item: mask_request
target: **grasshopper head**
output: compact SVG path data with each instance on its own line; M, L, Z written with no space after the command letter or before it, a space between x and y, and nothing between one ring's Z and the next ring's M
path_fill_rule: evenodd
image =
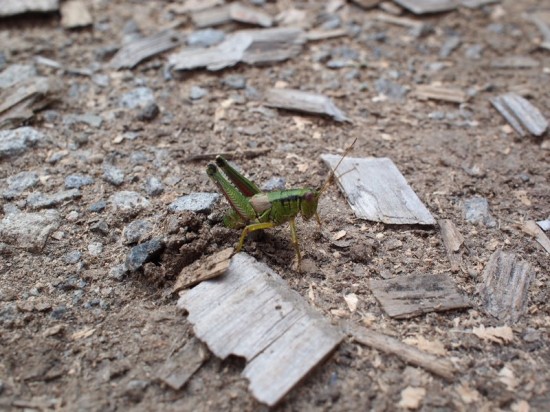
M302 195L302 199L300 205L300 211L304 219L307 220L316 215L317 211L318 203L321 192L315 189L306 189L305 193Z
M207 165L207 167L206 171L208 176L212 176L216 174L217 172L217 167L213 164L211 163Z

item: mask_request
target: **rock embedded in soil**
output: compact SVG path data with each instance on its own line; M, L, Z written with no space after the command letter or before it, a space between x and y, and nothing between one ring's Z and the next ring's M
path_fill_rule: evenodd
M131 211L138 212L149 207L151 203L145 198L136 192L130 191L120 191L115 193L109 197L109 203L113 206L115 210L127 211Z
M106 208L107 204L105 200L102 200L95 202L88 207L88 210L91 212L99 213L103 211Z
M27 189L33 187L39 182L38 174L35 172L24 171L14 175L7 178L6 181L8 185L8 189L3 193L3 197L7 199L11 199L17 196L23 192Z
M35 66L19 64L13 64L8 67L0 73L0 89L4 89L12 86L18 83L36 76L37 72Z
M165 246L164 242L159 239L153 239L149 241L138 245L133 247L130 251L127 257L126 262L126 266L128 270L134 272L141 268L144 264L153 260L161 253Z
M471 223L482 223L486 226L491 228L496 226L496 222L489 210L489 206L488 202L486 198L478 197L475 197L465 200L464 205L464 216L467 221Z
M139 219L132 222L125 227L123 231L124 244L132 244L137 243L142 240L153 231L153 224L147 220L143 220Z
M161 181L157 177L153 176L147 178L144 189L148 195L153 197L161 195L164 191L164 186Z
M123 279L126 274L128 273L128 269L125 264L120 264L113 267L109 270L109 278L114 279L119 281Z
M151 89L147 87L138 87L122 96L119 103L121 107L130 109L143 108L147 107L150 103L155 103L155 99L153 93Z
M33 252L40 252L44 247L50 234L58 228L60 224L60 216L58 212L53 210L49 210L41 213L15 213L6 215L0 223L0 241L25 250Z
M91 185L94 183L94 179L90 176L89 175L73 174L74 175L70 175L65 178L65 187L68 189L75 189L73 188L79 189L83 186L87 185Z
M61 191L50 195L39 192L35 192L27 197L27 202L30 207L34 209L38 209L51 207L56 206L67 201L75 199L81 197L81 192L77 189L69 189L71 190Z
M44 140L45 136L43 133L31 127L20 127L20 128L8 130L0 130L0 159L6 157L10 157L22 154L29 148Z
M137 119L141 121L151 121L155 119L159 114L160 110L158 106L155 102L151 102L145 107L137 114Z
M213 206L220 196L220 195L216 193L211 193L197 192L189 195L183 196L178 198L173 202L169 206L169 210L176 212L188 211L197 212L209 212Z
M192 86L189 94L189 98L192 100L199 100L208 94L208 90L199 86Z
M103 168L104 172L103 176L104 180L111 184L115 186L119 186L123 184L125 176L121 170L114 166L110 164L105 164Z
M237 89L235 90L244 89L246 86L246 80L244 76L238 75L227 75L223 80L223 84L228 87L232 89Z

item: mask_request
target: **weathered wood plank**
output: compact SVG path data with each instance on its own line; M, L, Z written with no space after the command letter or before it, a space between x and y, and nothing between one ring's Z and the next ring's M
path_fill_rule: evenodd
M275 107L281 109L299 111L308 113L324 115L332 117L335 121L342 122L348 120L344 113L339 109L335 105L330 98L324 95L293 89L285 89L271 88L265 94L264 98L266 106Z
M59 9L59 0L0 0L0 17L7 17L25 13L45 13L54 12Z
M115 69L133 68L142 61L155 55L171 49L182 43L182 37L176 32L172 30L165 30L150 36L133 41L123 46L113 57L109 65Z
M182 292L177 306L188 311L196 336L205 342L215 355L223 359L232 354L246 358L248 363L242 374L250 380L249 387L256 399L271 406L275 404L338 345L344 335L317 312L298 294L290 289L284 280L264 264L243 253L239 253L233 257L229 268L222 277L204 282L192 289Z
M468 97L466 93L462 90L455 88L451 88L443 86L429 85L420 85L416 87L415 93L416 97L422 100L426 100L428 99L445 101L455 103L463 103L467 101Z
M196 11L191 14L191 18L193 22L198 28L202 28L215 26L227 23L231 21L230 10L230 5L221 5L223 6L201 9Z
M273 24L273 20L270 15L267 14L258 9L247 6L239 2L234 2L230 4L230 9L229 11L231 19L235 21L248 24L252 24L264 27L271 27Z
M230 259L233 252L233 248L227 248L219 252L204 259L202 259L185 268L180 272L173 288L174 293L199 283L202 281L215 278L222 275L228 268L230 263Z
M461 247L464 242L464 238L451 220L445 219L438 220L443 241L451 267L451 272L457 272L461 269L462 263Z
M338 184L344 193L351 207L359 218L391 224L412 224L431 225L435 224L435 219L420 200L390 158L345 158L339 167L337 179ZM322 160L333 169L340 160L342 156L330 155L321 155Z
M471 302L467 298L460 294L451 278L444 274L434 275L415 275L401 276L387 280L371 279L369 283L375 297L389 316L399 319L415 317L425 313L450 310L471 307Z
M345 330L355 341L386 353L398 356L404 361L409 364L423 368L432 373L442 377L448 380L453 380L456 372L456 369L451 361L425 352L415 347L402 342L397 339L375 331L347 322L345 325Z
M542 115L540 111L524 98L514 93L510 93L492 98L491 102L498 111L510 124L520 136L524 137L526 134L526 130L530 133L536 136L542 135L548 128L548 120Z
M459 3L455 0L392 0L400 6L408 10L417 15L450 11L456 9Z
M519 260L513 253L506 253L499 249L493 253L483 272L483 283L480 289L480 293L482 297L484 306L487 312L501 320L512 322L516 322L526 310L529 287L534 276L531 266L526 262Z
M159 379L174 390L180 390L189 379L202 365L209 357L209 352L199 340L195 338L191 338L187 343L174 354L169 357L157 373Z

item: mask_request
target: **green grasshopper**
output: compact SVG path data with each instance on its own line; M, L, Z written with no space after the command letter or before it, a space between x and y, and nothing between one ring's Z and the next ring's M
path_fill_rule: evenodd
M304 220L309 220L314 215L320 227L321 223L317 210L320 196L327 188L333 179L336 170L354 144L354 140L322 186L316 189L309 188L282 190L263 192L252 182L230 165L228 161L221 156L216 156L215 163L209 163L206 172L230 204L233 209L228 211L224 217L224 225L230 228L238 229L244 227L235 251L240 251L248 234L256 230L267 229L289 222L291 233L291 241L296 250L298 271L301 271L301 256L296 227L295 220L298 215L302 216Z

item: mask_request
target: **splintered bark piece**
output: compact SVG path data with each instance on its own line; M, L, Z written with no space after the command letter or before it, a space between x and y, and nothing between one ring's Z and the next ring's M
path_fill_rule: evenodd
M529 15L528 17L536 26L540 32L543 38L540 47L550 50L550 12L541 12L540 10L535 14Z
M505 321L516 322L526 310L529 286L534 276L532 268L528 263L520 260L513 253L506 253L499 249L493 253L483 272L483 284L480 291L487 312L499 319Z
M181 36L176 32L172 30L165 30L148 37L139 39L123 46L113 57L109 65L115 69L130 68L134 67L144 60L158 54L171 49L181 44L182 40Z
M44 77L35 77L26 81L18 83L0 92L0 128L10 127L14 127L31 118L35 112L45 107L57 98L62 86L55 80Z
M91 25L93 21L92 17L84 1L78 0L71 0L62 3L60 12L62 17L61 20L61 25L65 28L71 29L72 28L85 27Z
M192 289L182 292L177 306L189 312L188 319L193 324L196 336L207 344L210 350L217 356L223 359L232 354L246 358L247 364L242 374L250 381L249 388L256 399L270 406L274 405L332 351L343 338L342 332L333 326L316 311L297 293L289 288L286 282L266 265L243 253L233 256L230 266L223 277L203 282Z
M440 228L443 241L451 267L451 272L458 272L460 269L462 264L461 247L464 242L464 238L451 220L446 219L442 219L438 221Z
M293 28L273 28L269 29L241 30L227 36L223 42L215 46L203 49L189 48L183 50L170 56L169 63L176 70L190 70L205 67L209 70L219 70L236 64L242 61L248 64L267 63L282 61L297 56L306 40L304 30Z
M182 270L177 279L173 288L174 293L194 285L203 281L217 277L223 274L228 269L233 251L233 248L227 248L202 260L202 259L187 267Z
M522 228L524 232L534 237L537 242L545 249L547 253L550 253L550 240L538 225L535 221L528 221L524 223Z
M273 24L273 19L267 14L259 10L246 6L239 2L231 3L229 11L230 17L235 21L248 24L252 24L264 27L271 27Z
M174 390L180 390L189 379L202 365L209 357L208 351L200 341L195 338L191 338L187 343L174 354L169 357L157 373L159 379Z
M392 0L397 4L415 14L419 15L424 14L444 12L453 10L457 8L458 4L457 0Z
M59 9L59 0L0 0L0 17L7 17L25 13L45 13L54 12Z
M445 274L437 274L433 275L415 275L401 276L386 280L370 279L370 286L376 299L380 302L385 312L391 317L399 319L410 318L426 313L444 311L471 307L471 301L459 293L452 279Z
M395 338L389 336L373 330L369 329L347 322L344 327L345 331L357 342L388 354L396 355L406 363L423 368L430 372L450 381L454 379L456 369L450 360L441 358L429 353L427 353L413 346L404 343Z
M284 89L272 88L267 91L264 96L266 106L275 107L281 109L298 111L315 114L326 115L332 117L335 121L342 122L349 120L344 113L337 108L329 97L320 94L291 89Z
M468 97L466 93L462 90L454 88L450 88L442 86L428 85L418 85L415 91L415 95L422 100L429 99L438 100L456 103L463 103L467 101Z
M332 30L311 30L307 32L307 37L308 41L314 41L323 40L340 37L347 36L348 32L344 29L334 29Z
M411 224L432 225L436 223L433 217L406 181L390 158L345 158L340 165L336 179L348 202L358 218L390 224ZM324 154L320 157L329 167L334 168L342 156Z
M526 134L526 130L530 133L536 136L542 135L548 128L548 120L542 115L540 111L524 98L514 93L509 93L491 99L491 103L516 131L523 138Z

